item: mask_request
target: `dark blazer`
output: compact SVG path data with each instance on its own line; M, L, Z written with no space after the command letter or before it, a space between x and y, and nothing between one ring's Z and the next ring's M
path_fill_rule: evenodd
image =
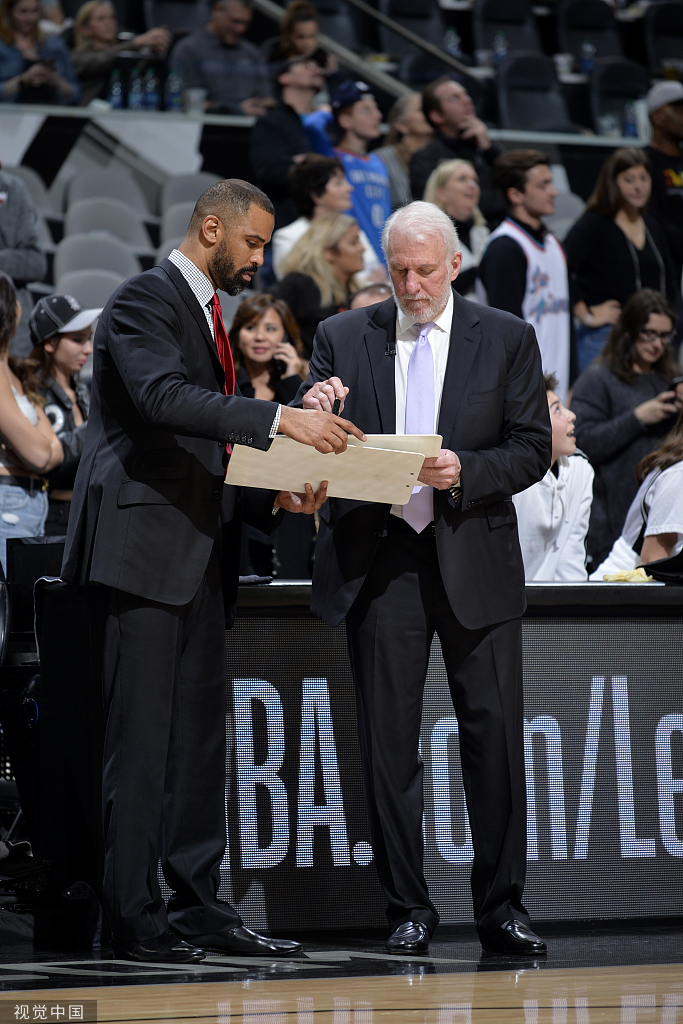
M515 508L510 497L541 479L551 464L551 430L539 350L532 326L507 313L474 304L454 293L454 316L438 426L445 448L456 452L461 462L462 498L456 503L448 491L433 491L437 547L444 584L454 613L465 628L474 629L521 615L525 607L523 566L517 533ZM377 305L338 314L319 326L308 377L296 398L299 403L312 384L336 374L350 389L342 414L367 433L395 433L395 359L390 354L395 338L396 309L393 297ZM391 509L389 505L331 498L321 509L313 579L312 610L332 625L339 623L355 599L368 572Z
M220 527L223 532L225 557L238 556L240 491L223 485L227 440L266 450L277 404L223 394L225 378L203 311L179 270L167 259L158 266L127 281L112 297L100 317L94 341L94 373L87 436L74 488L62 573L66 581L100 583L151 600L178 606L189 602L196 593ZM272 514L272 493L253 490L247 499L261 530L278 525ZM236 567L224 562L224 590L228 607L237 589Z

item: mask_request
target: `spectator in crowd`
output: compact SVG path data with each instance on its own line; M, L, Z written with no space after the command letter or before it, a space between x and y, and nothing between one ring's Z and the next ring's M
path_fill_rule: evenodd
M574 301L573 312L578 321L576 339L579 371L583 371L602 351L613 326L618 320L621 308L633 294L643 288L654 289L666 295L675 304L679 290L665 234L657 221L644 212L652 192L649 158L640 148L616 149L603 165L596 186L584 212L567 234L564 241Z
M89 408L89 390L79 379L79 374L92 350L91 340L93 324L102 311L98 308L83 309L76 299L68 295L54 294L40 299L33 309L29 321L30 331L34 346L30 359L35 368L38 393L44 402L44 411L64 450L64 462L49 474L49 507L44 531L46 535L61 536L66 534L75 478L85 438L85 429Z
M423 111L427 122L435 128L436 134L433 140L425 147L418 150L410 159L409 171L411 192L414 199L422 199L429 176L437 165L444 160L458 158L467 160L473 164L479 176L481 190L481 209L490 225L496 225L505 215L505 207L492 184L490 169L501 150L491 143L485 123L476 116L474 105L465 88L449 76L442 76L429 84L422 94Z
M319 15L315 6L306 0L293 0L288 4L280 23L281 35L267 40L261 45L261 52L265 60L270 64L278 64L292 57L308 54L319 48ZM324 64L327 75L336 75L339 67L335 55L327 54Z
M558 394L564 401L569 387L571 332L569 286L566 262L561 245L546 228L541 218L554 212L557 190L554 186L548 155L536 150L513 150L500 155L494 166L494 181L508 204L508 216L491 235L479 271L486 302L492 306L510 312L534 325L541 353L544 372L554 372L558 378Z
M291 168L288 177L289 190L294 204L300 216L288 225L275 231L272 240L273 268L276 279L282 278L281 264L294 245L308 229L314 220L324 216L331 216L351 210L351 194L354 188L345 177L343 168L337 157L324 157L318 154L307 154L303 160ZM385 269L379 261L372 245L364 232L360 230L360 236L363 247L363 269L357 280L371 281L385 277Z
M299 328L287 304L266 292L245 298L236 311L229 333L233 347L237 385L242 396L287 404L294 399L307 372L307 364L303 358ZM314 517L306 517L285 513L283 521L270 537L247 524L243 524L242 571L247 574L271 575L274 571L279 579L310 579L310 560L314 531Z
M368 153L369 145L381 135L382 115L365 82L343 81L333 92L331 97L333 116L324 110L317 111L305 119L313 149L325 155L338 157L353 188L352 199L352 213L361 229L370 240L379 261L384 262L381 241L382 228L392 209L389 188L389 179L385 165L375 153ZM332 117L341 136L340 144L333 149L326 128Z
M638 488L633 474L637 463L656 448L670 427L671 420L683 403L683 384L673 391L671 383L679 371L670 347L675 317L674 310L665 296L651 289L637 291L625 304L601 356L582 373L574 384L571 403L576 419L576 437L579 448L586 454L595 470L594 496L587 545L593 568L603 561L621 531L626 514Z
M205 88L207 93L207 110L216 113L242 114L257 117L262 116L274 103L268 68L255 45L242 38L249 27L253 14L250 0L216 0L212 8L212 16L206 26L181 39L172 51L171 64L179 74L185 88Z
M652 141L645 151L650 161L652 174L652 190L648 209L666 235L676 273L676 280L680 282L683 269L683 149L683 84L679 81L660 81L653 86L647 97L648 110L652 127Z
M41 0L41 20L50 21L57 25L62 25L65 20L65 13L60 0Z
M366 286L354 294L351 300L350 309L354 309L361 308L376 304L383 301L392 295L391 285L384 283L374 283Z
M425 118L422 107L422 96L418 93L404 95L396 100L389 112L387 119L390 129L385 145L373 151L384 161L389 177L392 206L395 209L410 202L412 198L408 168L412 154L425 147L433 138L435 132Z
M81 84L80 105L86 106L95 98L107 99L110 76L123 51L147 49L157 56L164 56L171 43L171 33L164 27L157 27L130 39L118 43L118 26L115 7L111 0L88 0L78 11L74 26L74 49L71 56L74 71Z
M290 170L302 162L309 148L307 136L302 123L302 117L311 112L313 99L323 85L322 65L325 58L324 52L320 50L311 54L289 58L281 66L277 75L277 84L281 98L275 107L258 119L251 132L250 158L257 184L267 193L275 208L276 228L284 227L296 218L297 209L290 196L287 181Z
M423 197L424 201L434 203L447 213L456 226L462 254L461 271L453 284L457 292L467 298L475 299L475 284L479 266L490 232L478 206L480 191L478 176L471 162L462 160L447 160L440 164L429 177Z
M0 270L11 277L18 292L19 301L26 310L32 308L32 302L26 286L29 282L42 280L46 272L46 258L40 247L38 231L38 214L34 203L23 181L12 175L0 170ZM27 356L32 347L27 324L19 323L11 343L11 354L21 357Z
M306 233L302 236L282 263L283 279L271 288L271 293L287 303L299 325L305 357L310 358L313 340L319 322L349 307L352 295L357 289L355 277L363 268L363 251L357 220L345 214L315 219Z
M527 489L513 496L515 506L526 581L583 581L587 580L586 561L586 540L592 500L594 472L586 457L577 448L574 433L575 414L565 407L557 393L558 381L554 374L546 374L544 378L552 428L552 463L544 478Z
M7 274L0 272L0 434L4 442L0 451L0 562L6 571L6 540L11 537L42 536L48 509L45 474L63 461L63 450L42 408L34 377L24 364L9 354L9 344L21 315L21 309L14 284Z
M604 575L624 570L629 571L642 564L677 555L683 550L683 409L680 410L676 423L661 445L637 464L635 476L640 486L630 506L621 532L607 558L589 578L594 581L602 581Z
M0 96L4 102L43 104L72 104L78 101L80 91L66 46L60 36L45 36L39 31L40 9L40 0L0 0Z

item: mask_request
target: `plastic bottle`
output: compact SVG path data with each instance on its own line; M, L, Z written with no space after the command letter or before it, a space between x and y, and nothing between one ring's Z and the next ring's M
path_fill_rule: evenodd
M507 38L504 33L500 32L495 35L493 42L493 62L495 66L499 66L506 57L508 53L509 46Z
M120 68L115 68L112 72L110 79L108 98L111 108L115 110L124 108L124 99Z
M166 80L165 95L165 109L168 111L180 111L182 107L182 81L177 71L171 70Z
M638 128L634 101L627 101L624 106L622 126L623 136L631 138L638 138Z
M140 67L136 65L132 71L129 84L128 97L128 109L133 110L140 110L144 109L144 86L143 79Z
M461 39L457 31L454 27L450 26L444 34L443 43L444 49L452 56L456 58L462 57L461 43Z
M596 47L588 40L584 40L581 46L580 53L580 69L583 74L590 74L595 66L595 61Z
M156 111L159 106L159 80L154 69L151 65L145 75L143 81L144 103L144 109L152 111Z

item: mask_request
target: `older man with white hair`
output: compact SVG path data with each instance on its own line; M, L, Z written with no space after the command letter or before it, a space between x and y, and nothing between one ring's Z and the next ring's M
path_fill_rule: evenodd
M437 458L425 459L418 486L404 507L332 498L322 507L313 581L312 609L333 626L346 617L349 650L356 689L361 758L375 864L387 899L390 951L423 954L440 918L428 892L423 870L423 784L419 742L422 699L432 638L438 634L459 729L462 769L474 850L471 884L476 925L484 950L508 954L542 955L547 946L532 931L522 900L526 863L526 822L522 693L521 616L525 608L524 575L512 495L540 480L550 466L551 434L540 356L533 328L513 315L464 300L451 288L462 262L457 234L448 216L431 204L417 201L397 210L386 223L382 240L394 295L383 302L334 316L318 326L308 378L299 394L304 407L331 410L335 398L344 399L346 414L367 433L442 434L444 447Z

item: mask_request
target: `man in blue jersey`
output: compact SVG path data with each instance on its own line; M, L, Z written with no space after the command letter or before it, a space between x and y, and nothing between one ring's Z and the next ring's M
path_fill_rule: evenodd
M380 260L385 262L381 246L381 234L385 222L392 212L388 173L380 157L368 151L369 144L380 136L382 115L366 83L344 80L333 92L331 98L333 116L341 136L340 144L333 148L325 129L332 119L327 111L317 111L305 118L305 125L312 147L319 153L336 156L342 164L347 178L353 186L351 215L355 217L361 230L365 232Z

